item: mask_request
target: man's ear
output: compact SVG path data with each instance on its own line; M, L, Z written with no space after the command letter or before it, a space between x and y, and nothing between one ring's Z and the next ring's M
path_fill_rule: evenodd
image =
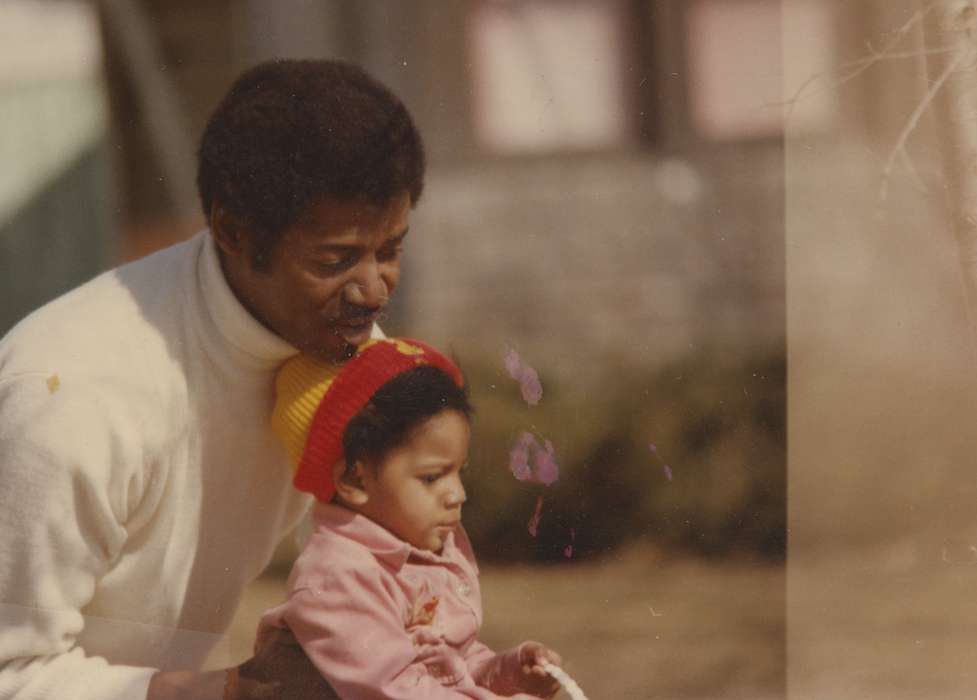
M236 257L248 254L249 250L250 238L243 222L236 216L215 201L211 207L209 222L210 230L218 247L225 255Z
M363 461L357 460L352 469L348 469L345 460L339 460L333 467L332 475L337 494L343 501L355 506L363 506L370 499L364 485L363 473L367 468Z

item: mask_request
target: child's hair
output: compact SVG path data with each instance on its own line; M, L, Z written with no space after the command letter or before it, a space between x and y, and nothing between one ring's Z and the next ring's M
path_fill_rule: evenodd
M297 355L284 363L275 379L276 397L271 420L273 430L283 443L294 471L293 485L327 503L334 496L333 467L345 457L347 465L355 464L358 458L377 465L390 450L403 444L421 423L444 410L456 410L469 419L472 412L461 371L452 360L421 341L405 338L373 339L359 347L354 357L342 365L336 365L305 355Z
M469 420L473 411L466 389L457 385L453 379L440 369L432 366L419 366L396 376L374 393L370 400L349 422L343 434L342 446L347 467L350 471L359 459L377 469L388 453L406 442L413 431L427 420L446 410L456 411Z

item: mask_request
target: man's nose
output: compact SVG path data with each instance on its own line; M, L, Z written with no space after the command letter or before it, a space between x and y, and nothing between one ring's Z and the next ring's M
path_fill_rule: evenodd
M382 273L381 267L375 259L369 259L362 262L355 268L353 276L344 288L344 298L348 303L358 306L370 308L378 308L386 305L389 299L390 288Z

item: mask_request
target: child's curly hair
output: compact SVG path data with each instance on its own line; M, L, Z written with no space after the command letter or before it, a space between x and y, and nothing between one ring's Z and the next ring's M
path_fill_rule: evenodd
M358 459L373 467L379 465L390 451L404 444L409 438L412 431L428 419L446 410L456 410L469 420L473 412L466 389L458 386L451 377L439 368L431 366L419 366L397 376L382 386L362 409L349 421L343 434L343 451L348 471L352 470Z

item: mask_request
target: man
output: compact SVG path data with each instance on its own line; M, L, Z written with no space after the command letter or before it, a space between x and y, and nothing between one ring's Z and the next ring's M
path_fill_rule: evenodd
M371 334L398 281L400 258L410 211L422 193L425 162L421 140L407 110L387 89L352 65L323 61L281 61L260 65L241 76L210 119L199 149L198 185L210 232L105 274L33 313L0 341L0 677L0 697L90 700L193 698L320 697L329 692L305 658L284 640L270 640L241 668L209 673L193 672L227 627L244 587L262 571L280 538L302 517L308 502L292 488L284 451L269 431L274 375L280 363L300 350L341 363Z

